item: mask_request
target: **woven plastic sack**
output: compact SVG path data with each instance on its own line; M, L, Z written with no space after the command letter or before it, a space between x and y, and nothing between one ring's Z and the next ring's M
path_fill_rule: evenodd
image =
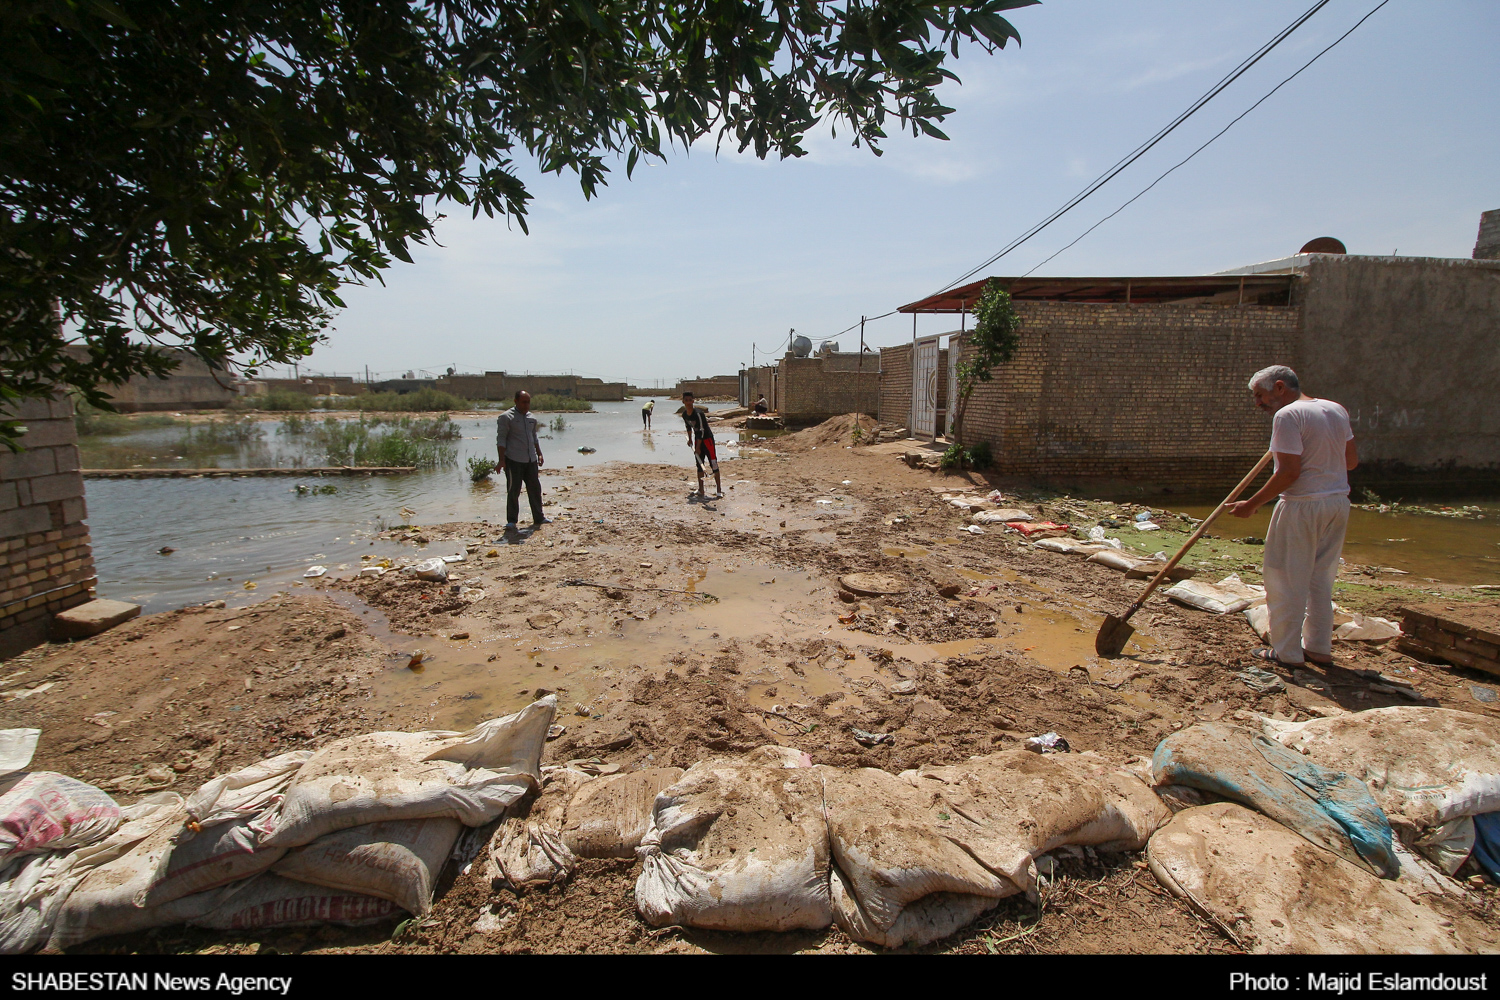
M1105 566L1123 572L1128 572L1147 561L1115 550L1095 551L1086 561Z
M179 830L164 869L144 891L138 901L143 906L157 906L179 898L217 888L262 872L275 863L286 853L286 849L261 847L262 834L250 819L218 824L195 831L187 824Z
M575 856L588 858L632 858L650 826L656 795L680 780L685 772L679 767L662 767L645 769L596 779L581 786L568 803L566 817L561 833L563 841Z
M543 769L541 794L531 801L518 803L511 808L489 842L490 878L501 877L516 890L560 882L570 877L576 866L576 858L563 841L561 832L569 803L580 788L597 779L581 771L569 768L548 767Z
M302 767L287 790L275 829L263 843L275 847L298 847L334 831L375 822L445 817L476 827L496 819L504 809L540 784L540 756L555 712L556 698L550 695L515 714L484 723L468 732L377 733L338 740L316 752Z
M42 771L21 775L0 798L0 868L21 855L80 846L102 840L120 825L121 809L110 796L96 787L58 773Z
M394 902L382 898L318 886L265 872L241 886L205 894L219 902L211 911L187 920L193 926L224 930L257 930L330 924L356 926L382 922L399 915L402 911ZM189 897L196 902L203 897Z
M314 751L302 750L279 755L227 774L212 778L185 800L190 821L205 827L228 821L254 818L279 805L286 788L304 763L314 755Z
M1265 587L1244 584L1237 574L1231 574L1214 584L1206 581L1186 580L1176 584L1162 592L1168 597L1190 606L1216 614L1234 613L1265 603Z
M644 865L636 885L637 909L652 926L672 924L733 931L778 931L825 928L831 921L828 837L823 812L822 776L816 769L706 760L687 770L682 779L656 796L651 825L637 853Z
M463 826L455 819L431 818L369 824L328 834L306 846L293 849L271 868L274 874L297 881L389 900L405 911L419 916L428 913L435 884Z

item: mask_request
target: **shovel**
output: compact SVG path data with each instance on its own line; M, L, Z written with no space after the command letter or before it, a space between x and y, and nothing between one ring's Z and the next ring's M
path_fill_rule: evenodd
M1272 459L1272 454L1269 450L1251 471L1197 528L1176 553L1156 574L1140 597L1121 616L1107 615L1096 637L1095 645L1096 653L1102 657L1111 658L1119 655L1134 631L1128 623L1133 616L1228 505L1234 502L1243 490L1252 483Z

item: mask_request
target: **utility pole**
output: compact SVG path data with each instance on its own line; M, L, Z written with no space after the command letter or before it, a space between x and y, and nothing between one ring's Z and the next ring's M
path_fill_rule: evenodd
M858 369L862 372L863 362L863 357L865 350L865 316L862 315L860 323L860 348Z

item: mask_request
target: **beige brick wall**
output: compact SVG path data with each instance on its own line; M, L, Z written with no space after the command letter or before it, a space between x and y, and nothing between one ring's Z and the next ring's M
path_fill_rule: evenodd
M880 374L874 357L867 359L869 368L864 371L835 369L830 371L821 357L805 358L783 358L778 364L777 391L778 413L790 423L818 422L833 416L854 412L874 415L879 407Z
M907 427L910 417L912 384L911 355L912 349L910 344L880 349L880 364L881 376L877 420L900 427Z
M13 651L21 632L31 637L21 647L37 640L48 616L89 600L96 578L89 537L71 402L64 398L31 400L0 410L0 416L22 420L27 429L21 440L25 450L14 454L0 447L0 656Z
M999 473L1060 481L1125 481L1201 491L1232 485L1266 451L1270 421L1251 407L1245 381L1268 363L1298 364L1300 313L1296 307L1147 305L1022 302L1015 305L1022 320L1020 348L1015 358L976 390L965 412L965 443L989 442Z

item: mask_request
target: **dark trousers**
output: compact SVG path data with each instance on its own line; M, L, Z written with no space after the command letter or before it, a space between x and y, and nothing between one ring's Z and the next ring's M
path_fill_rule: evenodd
M525 485L534 522L542 522L543 516L538 464L517 462L507 459L505 463L505 471L507 482L507 504L506 511L507 523L515 523L518 519L520 489Z

